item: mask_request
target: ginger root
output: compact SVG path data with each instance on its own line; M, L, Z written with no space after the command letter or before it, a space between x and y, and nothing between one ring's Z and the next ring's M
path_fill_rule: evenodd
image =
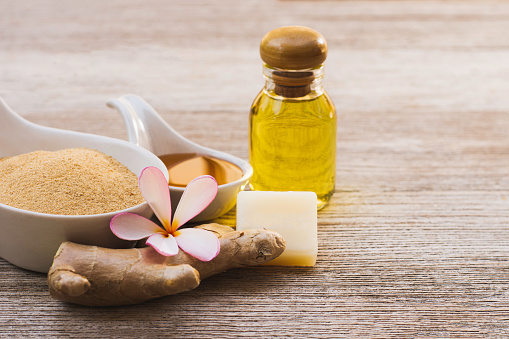
M90 306L108 306L134 304L160 297L191 290L199 286L200 280L232 268L262 264L279 256L285 250L285 241L278 233L262 229L255 230L235 231L231 227L214 224L205 224L197 227L214 232L220 240L221 248L217 257L208 262L203 262L180 250L176 256L166 257L159 254L151 247L124 249L111 249L65 242L60 247L55 256L53 264L48 273L48 282L50 293L54 298L68 302Z

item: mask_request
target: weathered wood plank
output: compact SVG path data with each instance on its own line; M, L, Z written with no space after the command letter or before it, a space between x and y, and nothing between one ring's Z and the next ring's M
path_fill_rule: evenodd
M315 338L362 337L505 337L509 335L509 112L509 38L509 2L499 1L237 1L211 2L118 1L60 2L49 0L28 3L0 0L0 96L27 119L45 125L126 138L120 115L104 105L107 99L131 92L145 97L177 130L194 141L247 158L247 117L249 106L262 85L258 44L265 31L286 24L304 24L320 30L330 42L325 84L339 111L337 186L331 204L319 213L319 259L315 268L263 267L233 270L205 280L197 290L131 307L93 309L60 303L49 297L44 275L22 270L0 259L0 337L159 337L298 337ZM234 225L234 210L219 221Z

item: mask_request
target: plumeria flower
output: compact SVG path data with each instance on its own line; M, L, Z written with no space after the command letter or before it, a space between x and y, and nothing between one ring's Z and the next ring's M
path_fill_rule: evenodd
M192 256L203 261L209 261L216 257L220 249L219 240L213 233L205 230L193 228L178 229L184 224L202 211L210 204L217 194L218 184L212 176L200 176L191 181L187 186L176 209L173 220L171 222L171 206L169 186L162 172L155 167L148 167L143 169L139 179L139 187L142 195L152 209L162 225L161 227L150 220L138 215L130 213L121 213L113 217L110 223L111 230L117 237L127 240L139 240L148 237L146 243L151 246L158 252L165 256L172 256L177 254L180 249Z

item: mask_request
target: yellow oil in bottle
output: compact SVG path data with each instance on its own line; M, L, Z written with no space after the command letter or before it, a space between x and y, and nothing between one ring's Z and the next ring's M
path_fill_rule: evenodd
M323 208L327 204L334 192L335 186L336 140L336 130L337 120L334 105L322 86L323 64L327 55L327 44L324 37L315 30L300 26L288 26L272 30L263 37L260 46L260 55L264 63L263 70L265 85L254 101L250 113L250 160L254 173L250 183L253 190L280 191L314 191L317 195L317 209Z
M319 94L312 92L303 97L292 99L279 96L273 91L264 89L255 100L251 109L250 120L250 159L254 172L251 182L252 188L256 190L295 191L314 191L317 195L317 209L323 208L334 192L335 185L336 133L336 113L333 103L325 92Z

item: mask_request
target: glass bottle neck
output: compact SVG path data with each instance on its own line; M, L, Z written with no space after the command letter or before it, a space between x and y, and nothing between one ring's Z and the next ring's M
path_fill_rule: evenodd
M323 65L315 68L300 70L287 70L274 68L264 63L263 69L263 73L265 80L265 91L273 95L288 98L316 97L323 94L322 80L323 76Z

